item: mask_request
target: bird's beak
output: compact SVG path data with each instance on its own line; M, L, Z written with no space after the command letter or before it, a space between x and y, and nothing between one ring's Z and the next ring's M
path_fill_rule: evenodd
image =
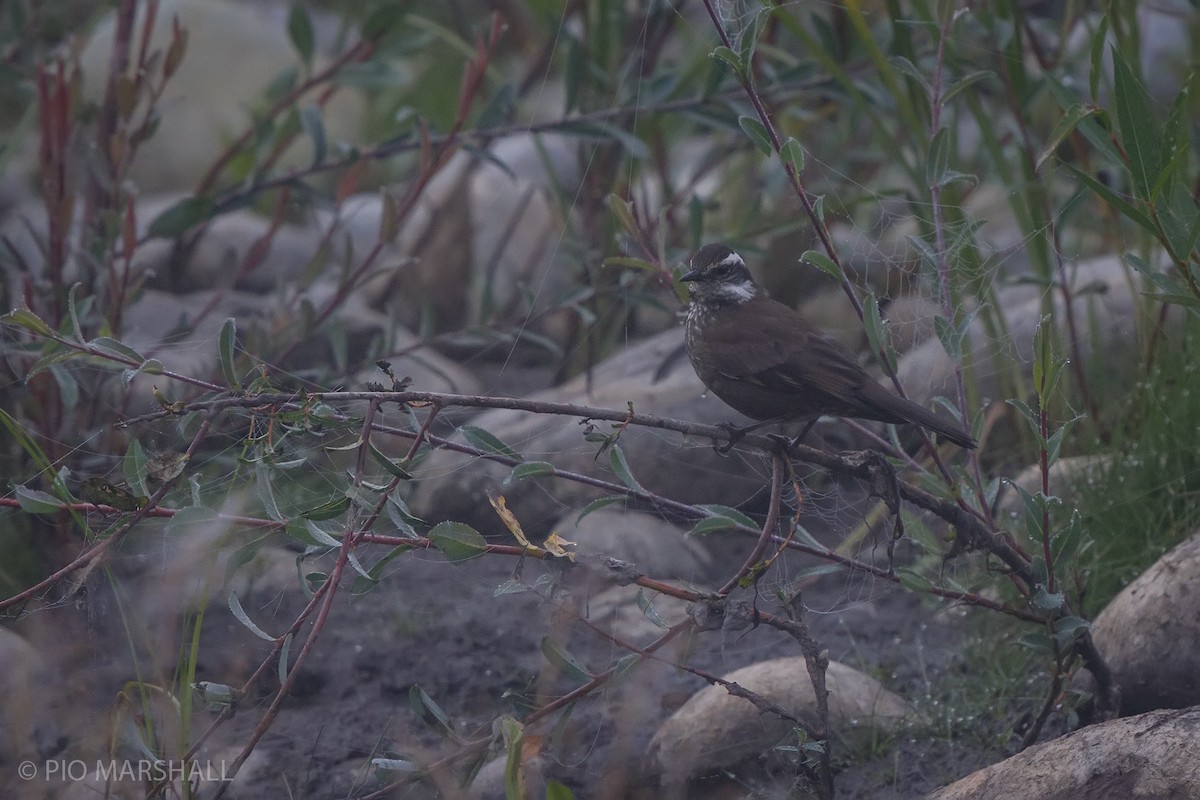
M685 282L689 282L697 280L701 277L701 271L697 269L692 269L680 276L678 281Z

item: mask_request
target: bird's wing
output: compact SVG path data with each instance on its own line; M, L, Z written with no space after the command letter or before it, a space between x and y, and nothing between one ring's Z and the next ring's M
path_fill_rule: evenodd
M730 324L721 326L721 333L710 330L707 335L717 337L708 353L716 360L711 366L728 377L778 392L822 392L837 397L845 397L870 378L838 341L815 330L797 327L795 311L773 301L769 304L753 304L753 319L729 320Z

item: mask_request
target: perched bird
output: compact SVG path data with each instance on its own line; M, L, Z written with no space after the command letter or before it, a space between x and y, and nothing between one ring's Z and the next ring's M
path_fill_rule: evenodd
M859 418L889 423L914 423L939 434L963 448L975 448L978 444L961 428L913 402L896 395L877 383L836 340L822 333L790 307L769 298L753 280L741 256L722 244L707 244L690 257L689 270L679 279L689 283L690 301L686 319L686 349L698 377L716 396L744 415L760 421L814 418L823 415Z

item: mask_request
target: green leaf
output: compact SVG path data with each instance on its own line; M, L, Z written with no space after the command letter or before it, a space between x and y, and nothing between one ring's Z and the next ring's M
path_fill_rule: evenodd
M335 495L326 501L301 511L301 515L306 519L314 521L323 521L339 517L349 508L350 498L343 493Z
M55 335L53 329L27 307L22 307L0 316L0 323L15 325L41 336L51 337Z
M1100 14L1099 27L1093 35L1092 45L1090 51L1089 89L1091 102L1099 102L1099 82L1105 71L1103 59L1104 45L1109 41L1108 36L1109 21L1108 14Z
M1094 106L1077 103L1066 109L1064 114L1056 124L1035 163L1035 172L1040 171L1042 164L1053 155L1064 140L1085 120L1098 115L1101 111Z
M873 292L868 292L863 301L863 319L864 329L872 352L885 359L890 371L894 373L896 369L896 353L887 343L884 332L884 325L879 308L878 300Z
M780 157L785 166L790 166L795 175L799 176L803 171L805 163L805 156L803 148L799 141L793 137L789 137L784 143L780 151Z
M545 800L575 800L575 795L568 787L556 780L551 779L547 781L545 792Z
M914 591L927 591L933 587L933 583L929 579L910 568L901 568L896 571L897 578L904 587Z
M361 25L361 36L368 41L376 41L384 37L397 27L407 13L406 4L394 3L377 3Z
M1031 606L1036 609L1043 611L1055 611L1063 607L1066 601L1065 595L1061 592L1049 593L1044 586L1038 585L1029 600Z
M444 736L451 737L456 733L448 716L432 698L418 685L414 684L409 690L409 704L411 709L424 721Z
M517 99L517 87L512 83L505 83L494 92L481 112L476 123L476 129L485 130L502 126L511 118Z
M464 523L449 521L445 521L436 525L428 534L429 541L453 562L461 562L477 556L486 551L487 543L483 536L470 526Z
M552 476L556 474L556 469L553 463L541 461L518 464L513 470L509 477L509 482L513 482L527 478L538 477Z
M926 164L926 184L930 188L945 185L945 177L949 169L951 142L948 128L941 128L935 134L929 145Z
M281 685L285 683L287 679L289 658L290 658L290 649L293 639L293 634L290 632L285 635L285 638L280 650L277 663L277 674Z
M195 533L208 532L219 526L226 525L220 519L218 513L214 510L205 506L194 505L181 508L167 520L164 527L165 533L172 537L181 537Z
M260 460L255 463L256 492L260 501L263 505L264 510L269 518L277 522L284 520L284 516L279 509L275 498L270 467L265 462Z
M195 225L210 218L216 209L216 205L213 199L205 196L190 196L177 202L158 215L149 225L148 232L149 237L168 238L177 238Z
M610 463L612 468L619 478L625 485L634 490L639 492L648 494L633 475L626 458L623 452L618 444L614 443L610 449Z
M541 639L541 648L542 652L550 663L562 669L569 675L579 681L586 681L594 677L577 660L560 647L558 643L547 636Z
M736 75L740 78L745 74L745 68L738 54L728 47L723 46L719 46L710 53L710 57L716 60L724 63L731 67Z
M743 115L738 117L738 123L742 130L754 145L765 155L770 155L774 150L766 128L760 120L754 117Z
M813 250L809 250L802 254L799 260L802 263L806 263L819 269L833 277L840 282L844 279L844 274L840 266L824 253Z
M1095 178L1070 164L1064 163L1063 165L1102 199L1144 230L1157 237L1158 230L1150 218L1126 199Z
M943 107L947 106L952 98L975 84L983 79L995 77L995 73L989 70L981 70L966 75L951 84L941 96L941 102Z
M374 460L382 466L392 475L403 480L411 480L412 476L399 462L391 458L378 449L373 442L369 442L368 445L370 453Z
M1151 199L1151 189L1157 182L1164 166L1162 149L1148 93L1115 45L1111 48L1116 106L1121 142L1128 157L1134 185L1140 197L1147 200Z
M489 432L476 426L464 425L458 429L468 443L485 453L504 456L519 462L525 460L519 453Z
M1078 121L1077 128L1090 145L1104 156L1104 160L1113 165L1123 164L1124 160L1119 153L1113 141L1107 125L1108 115L1106 111L1099 109L1095 118L1085 117ZM1065 112L1081 102L1080 97L1048 74L1043 83L1053 94L1061 109ZM1095 95L1091 95L1094 103Z
M324 124L320 108L316 105L310 103L301 110L300 115L301 127L312 143L313 153L311 164L315 166L321 165L325 160L327 149L327 138Z
M717 515L703 518L688 532L688 536L699 536L723 530L739 527L739 523L730 517Z
M255 635L269 642L274 642L275 638L269 635L255 624L249 617L243 608L237 596L236 592L230 592L227 603L231 611L238 620L245 627Z
M145 360L144 356L135 350L116 340L108 337L98 337L88 342L89 349L98 354L109 357L124 364L131 363L135 366L142 364Z
M13 490L17 497L20 508L27 513L38 514L56 514L63 510L63 501L44 491L33 489L20 485L14 485Z
M290 10L287 26L288 33L292 44L297 51L306 68L311 68L314 51L315 39L311 18L305 6L298 2L293 4Z
M123 471L126 484L138 494L147 497L150 493L146 487L147 468L149 460L144 450L137 439L132 439L129 444L123 460Z
M1184 182L1185 171L1180 170L1179 175L1169 179L1165 188L1159 195L1156 207L1157 215L1162 229L1164 242L1177 262L1186 263L1190 261L1197 245L1197 238L1200 234L1200 210Z
M576 519L576 524L591 513L607 506L625 502L629 499L622 495L609 495L588 503L580 512Z
M234 365L236 338L236 321L232 317L226 319L222 326L219 334L218 347L219 360L223 375L228 386L235 390L241 390L242 386Z
M705 504L698 506L713 516L718 516L732 521L736 524L754 530L758 530L760 526L758 522L737 509L729 506L718 504Z

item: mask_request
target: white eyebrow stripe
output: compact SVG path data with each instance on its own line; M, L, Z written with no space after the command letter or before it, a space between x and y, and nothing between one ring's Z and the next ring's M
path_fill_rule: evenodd
M732 252L716 264L719 266L731 266L744 264L742 258L736 253Z

